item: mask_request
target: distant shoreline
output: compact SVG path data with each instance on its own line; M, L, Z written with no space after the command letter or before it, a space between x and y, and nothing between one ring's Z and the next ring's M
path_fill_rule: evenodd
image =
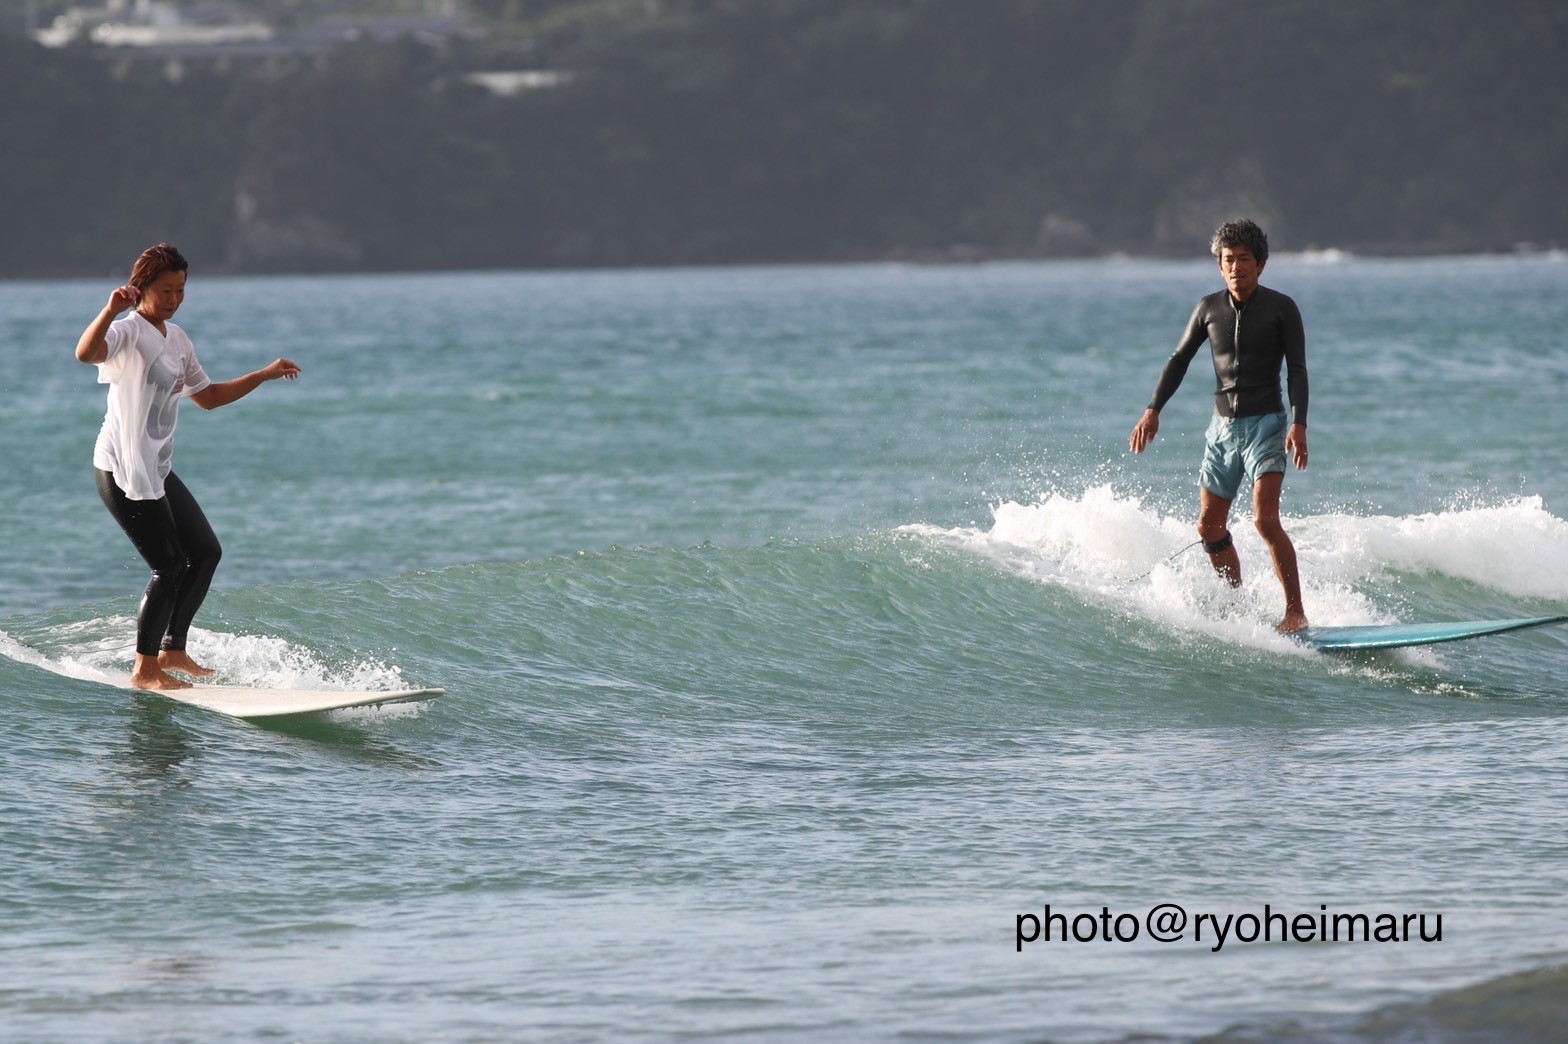
M958 266L994 263L1110 260L1115 259L1157 261L1206 260L1200 249L1180 252L1148 248L1141 250L1109 250L1083 254L990 247L974 244L958 244L937 248L897 248L874 254L834 255L714 261L676 261L633 264L525 264L471 267L358 267L282 269L250 268L192 262L202 277L265 277L400 275L427 273L453 274L471 272L601 272L676 269L710 269L825 265L902 264L925 266ZM1308 246L1297 248L1275 248L1276 257L1326 257L1363 260L1401 260L1473 257L1537 257L1568 256L1568 247L1551 244L1491 244L1434 242L1426 243L1384 243L1356 246ZM94 271L83 268L70 270L0 274L0 281L11 283L43 281L112 280L125 278L129 270Z
M1276 247L1273 253L1281 255L1340 254L1350 257L1369 259L1393 259L1478 256L1529 256L1561 253L1567 248L1557 244L1516 243L1512 244L1434 241L1419 243L1375 243L1356 245L1334 244L1326 245L1312 244L1300 247ZM1089 254L1034 250L1005 250L969 244L957 244L948 247L889 252L879 257L868 257L863 260L906 261L918 263L977 263L1009 260L1069 260L1120 257L1148 260L1180 260L1203 256L1201 243L1195 250L1176 251L1147 246L1141 249L1111 250Z

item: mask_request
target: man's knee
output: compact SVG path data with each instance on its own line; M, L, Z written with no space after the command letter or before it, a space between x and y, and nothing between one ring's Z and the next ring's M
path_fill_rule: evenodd
M1228 525L1228 520L1225 516L1205 515L1200 517L1197 527L1197 531L1206 553L1213 555L1225 552L1233 546L1233 540Z
M1199 519L1197 526L1197 534L1206 546L1222 541L1229 533L1227 520L1222 517L1214 518L1203 517Z

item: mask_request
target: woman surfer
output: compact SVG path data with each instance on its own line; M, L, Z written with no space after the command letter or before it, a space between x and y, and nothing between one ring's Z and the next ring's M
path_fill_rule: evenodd
M180 397L187 396L206 411L237 401L269 380L297 378L301 369L285 358L231 381L213 383L197 360L192 343L183 330L169 321L184 301L188 264L174 247L164 242L144 251L134 265L128 284L114 290L102 311L85 329L75 350L78 361L98 366L98 382L109 385L106 414L92 458L100 497L153 572L138 610L135 661L130 686L157 690L189 687L190 683L168 672L203 678L215 673L193 661L186 651L187 634L221 557L221 547L198 503L171 468L174 431Z

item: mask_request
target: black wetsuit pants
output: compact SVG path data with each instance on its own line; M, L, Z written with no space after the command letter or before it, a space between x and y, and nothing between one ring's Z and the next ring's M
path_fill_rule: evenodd
M161 649L184 650L193 618L203 602L223 551L201 508L182 481L171 472L165 480L165 496L153 501L130 500L119 488L109 472L94 469L99 496L153 572L137 615L136 652L155 657Z

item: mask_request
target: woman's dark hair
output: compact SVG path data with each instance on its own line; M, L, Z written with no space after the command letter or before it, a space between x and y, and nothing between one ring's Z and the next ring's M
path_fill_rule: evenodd
M1211 253L1217 261L1225 247L1245 246L1260 265L1267 261L1269 251L1266 233L1250 218L1222 224L1211 239Z
M188 264L186 260L175 247L167 243L159 243L143 252L132 267L129 284L140 290L145 290L149 285L166 272L173 271L188 272Z

